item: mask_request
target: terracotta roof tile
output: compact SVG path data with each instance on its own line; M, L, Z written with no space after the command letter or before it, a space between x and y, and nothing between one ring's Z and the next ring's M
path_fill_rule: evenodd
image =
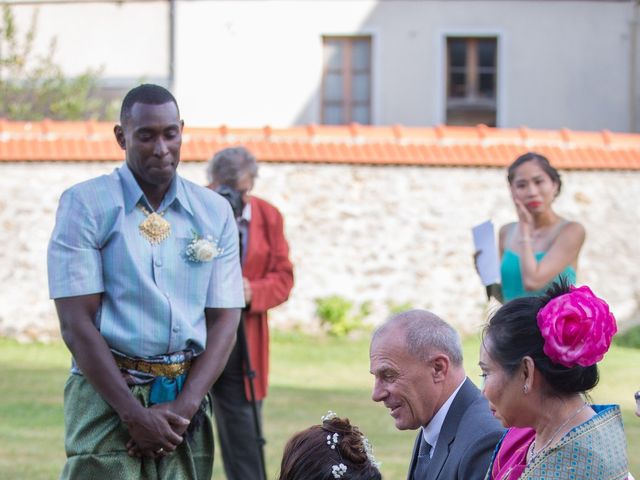
M410 127L401 125L381 126L365 126L356 124L336 126L310 124L285 128L267 126L256 128L233 128L223 125L216 127L184 127L182 158L186 161L206 161L219 149L232 146L245 145L263 162L278 162L348 163L382 165L467 166L502 167L509 164L517 156L531 150L547 155L556 166L563 169L613 169L640 170L640 134L626 133L615 133L608 131L590 132L567 130L536 130L525 127L506 129L492 128L482 125L471 127L438 126L434 127ZM0 161L117 161L123 159L123 153L113 138L113 124L104 122L62 122L46 120L39 122L17 122L0 119Z

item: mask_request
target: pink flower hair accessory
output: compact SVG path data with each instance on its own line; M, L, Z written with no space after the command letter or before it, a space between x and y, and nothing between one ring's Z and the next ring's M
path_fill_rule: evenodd
M569 293L553 298L537 313L537 323L544 340L543 352L554 362L570 368L578 365L585 367L593 365L602 359L610 347L612 338L617 331L616 321L606 302L594 295L587 285L578 288L571 286Z

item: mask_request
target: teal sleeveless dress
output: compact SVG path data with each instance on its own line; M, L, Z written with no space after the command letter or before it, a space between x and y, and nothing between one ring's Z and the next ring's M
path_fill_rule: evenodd
M505 247L501 263L501 276L502 290L504 302L517 298L525 296L535 296L542 295L551 283L564 278L573 286L576 282L576 271L570 264L542 289L534 291L528 291L524 289L521 272L519 255L513 250ZM558 227L553 237L548 243L547 250L555 238L564 225L569 222L564 221ZM539 263L547 251L535 252L536 261ZM515 232L514 227L509 235L511 240Z

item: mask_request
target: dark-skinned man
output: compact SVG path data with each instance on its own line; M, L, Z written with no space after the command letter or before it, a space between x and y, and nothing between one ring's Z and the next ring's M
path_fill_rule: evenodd
M244 305L236 223L227 200L209 190L187 181L175 173L180 160L183 125L175 98L161 86L145 84L132 89L123 100L119 125L114 126L115 139L125 153L125 163L111 173L70 187L61 197L48 252L49 290L57 309L63 338L73 356L72 372L65 387L65 445L67 459L61 479L96 478L143 479L207 479L211 478L213 441L209 389L220 374L233 347L241 309Z

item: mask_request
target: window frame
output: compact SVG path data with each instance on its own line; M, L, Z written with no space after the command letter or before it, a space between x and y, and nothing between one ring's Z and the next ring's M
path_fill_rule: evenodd
M437 109L436 124L447 124L447 117L448 109L456 105L456 100L449 104L449 88L448 79L449 75L448 54L448 39L494 39L496 43L495 99L487 101L487 99L478 98L476 105L480 106L484 103L488 106L492 106L495 110L496 127L500 127L507 122L505 92L508 88L505 74L506 70L504 50L506 42L506 35L500 28L489 28L487 29L474 29L466 30L446 29L440 30L437 34L439 47L436 54L435 66L441 73L437 76L436 89L437 87L436 99ZM463 99L460 106L465 106ZM466 106L473 105L467 102Z
M373 73L374 67L373 42L373 34L335 35L325 34L321 36L322 66L319 101L319 114L320 124L327 125L325 115L325 108L329 105L339 105L343 110L343 124L353 123L354 109L358 106L366 106L368 110L368 123L361 124L373 125ZM327 74L332 72L338 72L343 75L342 90L342 100L338 101L325 100L325 89ZM355 69L353 65L353 49L354 41L368 41L369 50L368 69ZM326 47L329 40L342 43L343 61L340 69L330 69L325 56ZM368 73L368 100L354 100L352 95L353 77L359 73Z

